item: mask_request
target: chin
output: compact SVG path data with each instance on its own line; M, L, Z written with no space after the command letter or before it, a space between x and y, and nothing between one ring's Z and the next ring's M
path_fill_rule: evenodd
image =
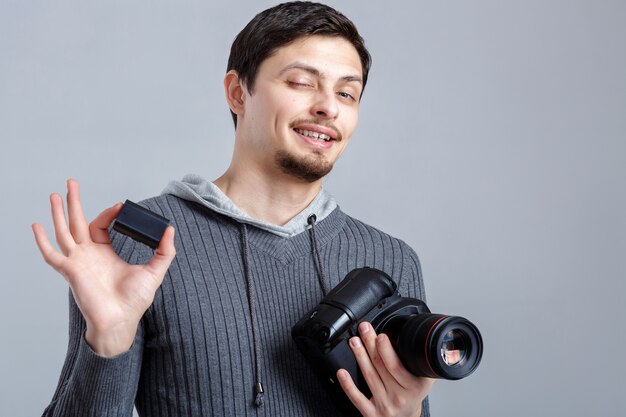
M305 182L312 183L321 179L329 173L333 169L333 164L325 160L323 156L318 154L313 156L297 157L285 151L278 151L275 159L282 172Z

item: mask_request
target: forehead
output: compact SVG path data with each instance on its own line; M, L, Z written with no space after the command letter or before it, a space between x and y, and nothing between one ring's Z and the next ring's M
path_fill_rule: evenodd
M322 76L331 79L344 78L348 76L362 79L362 65L356 48L346 39L339 37L313 35L300 38L288 44L278 48L275 52L263 61L259 69L259 77L263 73L267 76L274 76L279 74L285 69L297 62L316 68Z

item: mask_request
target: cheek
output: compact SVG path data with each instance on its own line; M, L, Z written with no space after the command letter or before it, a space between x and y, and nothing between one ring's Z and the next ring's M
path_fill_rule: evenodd
M356 129L359 115L358 110L351 109L346 111L343 128L344 133L349 139L352 135Z
M295 114L302 104L300 100L296 97L287 97L283 96L281 97L267 97L261 104L261 108L259 111L266 116L278 119L289 119Z
M359 115L358 109L355 113L356 113L353 118L353 130L355 130L358 123Z

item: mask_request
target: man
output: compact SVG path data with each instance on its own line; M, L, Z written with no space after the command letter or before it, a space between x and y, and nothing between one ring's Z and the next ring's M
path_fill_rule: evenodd
M402 295L424 298L418 256L402 242L345 215L322 187L322 181L348 143L357 125L360 98L366 83L371 59L353 23L334 9L320 4L296 2L279 5L258 14L234 40L224 82L225 94L236 125L233 158L228 170L212 183L194 175L169 184L162 195L142 202L144 206L170 219L173 225L166 230L156 253L122 235L107 232L122 205L106 209L88 226L82 212L77 181L68 181L68 223L60 195L51 195L53 221L60 252L53 248L40 224L32 227L44 259L64 276L70 285L70 345L58 387L44 415L84 415L129 416L134 403L142 416L330 416L338 413L290 339L291 326L351 270L366 265L384 270L397 281ZM344 369L336 377L353 404L364 416L428 416L425 399L433 380L415 377L403 368L386 335L378 335L364 322L350 344L372 393L371 400L360 392Z

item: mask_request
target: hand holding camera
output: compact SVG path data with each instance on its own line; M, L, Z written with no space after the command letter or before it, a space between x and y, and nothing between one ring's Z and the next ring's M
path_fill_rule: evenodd
M462 317L432 314L424 302L416 299L401 297L396 290L396 283L384 272L371 268L360 268L352 271L315 307L304 316L292 329L292 335L299 349L309 362L340 410L347 416L361 415L348 399L336 379L336 375L347 377L340 369L344 369L356 386L367 397L379 389L379 380L371 375L371 365L361 356L365 351L354 344L358 326L374 367L381 372L379 378L383 384L385 379L393 382L397 375L389 373L388 369L403 369L397 373L403 381L410 381L401 373L407 371L418 377L441 378L454 380L466 377L476 369L482 357L482 339L477 327ZM383 354L388 341L398 355ZM382 333L373 343L371 336L364 336L363 331ZM404 367L397 366L398 359ZM376 366L382 361L385 366ZM351 345L356 348L353 355ZM371 323L371 331L366 323Z
M387 335L383 333L376 335L375 329L368 322L361 322L358 327L360 337L352 337L349 341L360 371L369 389L367 396L356 386L350 375L346 370L342 369L337 372L337 378L346 395L362 416L367 417L391 416L402 417L418 417L422 415L422 402L428 394L436 379L418 377L410 373L402 364Z

